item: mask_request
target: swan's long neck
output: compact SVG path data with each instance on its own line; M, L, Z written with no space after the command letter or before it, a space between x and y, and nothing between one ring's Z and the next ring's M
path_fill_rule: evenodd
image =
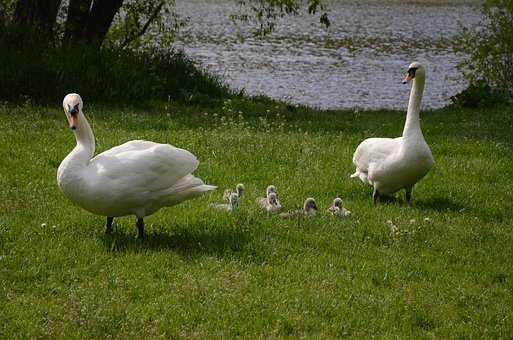
M419 75L413 79L413 85L410 94L409 102L406 120L403 132L403 137L407 138L410 137L422 136L422 130L421 132L419 113L420 113L422 97L424 89L425 81L425 75Z
M77 145L75 147L67 157L69 165L78 168L87 166L90 160L93 156L95 151L95 145L94 136L91 128L85 116L81 113L78 118L77 123L76 130L74 131Z

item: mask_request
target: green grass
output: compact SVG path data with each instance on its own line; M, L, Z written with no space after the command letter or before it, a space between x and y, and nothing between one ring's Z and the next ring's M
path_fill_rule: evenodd
M474 338L511 338L513 334L513 181L513 107L469 111L453 108L423 113L423 131L437 161L433 170L415 187L413 204L405 205L402 198L373 208L370 188L347 177L352 173L351 154L363 137L400 135L405 112L322 112L260 100L233 100L212 108L163 104L148 110L88 105L86 96L85 112L93 126L99 152L136 137L176 145L192 151L202 161L196 175L221 189L175 207L164 209L146 219L147 238L143 241L137 240L134 217L115 218L115 231L111 237L103 233L104 218L89 214L65 199L56 186L56 168L75 143L60 106L2 105L0 109L0 337L70 337L169 338L287 337ZM306 196L314 196L323 212L335 196L340 195L354 215L345 221L324 215L302 220L285 220L261 213L253 202L271 182L276 185L285 209L298 207ZM223 189L240 182L246 184L247 196L233 215L207 209L207 203L221 200ZM392 235L385 221L393 220L400 232Z

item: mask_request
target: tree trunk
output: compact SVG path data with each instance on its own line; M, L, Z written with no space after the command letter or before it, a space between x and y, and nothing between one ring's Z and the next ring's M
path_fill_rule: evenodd
M16 3L14 17L14 22L19 25L33 28L50 35L53 33L53 29L56 19L61 0L18 0Z
M64 40L64 45L70 45L79 43L84 41L85 27L89 16L91 4L92 0L70 0L65 27Z
M114 17L121 7L124 0L114 0L108 1L102 0L93 2L89 17L87 21L84 39L88 42L100 47L113 21Z
M70 0L68 11L68 15L65 27L64 42L66 45L91 44L100 47L109 29L116 14L123 4L123 0Z

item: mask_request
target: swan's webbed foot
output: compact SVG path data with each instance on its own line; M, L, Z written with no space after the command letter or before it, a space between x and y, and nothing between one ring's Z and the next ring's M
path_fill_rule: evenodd
M379 200L379 196L380 196L378 191L375 187L374 189L373 194L373 200L374 206L376 206Z
M412 195L413 186L405 188L405 199L407 203L410 203Z
M105 233L107 234L111 234L112 232L113 217L107 217L107 220L105 226Z
M143 237L144 239L144 222L143 218L137 218L136 227L137 225L138 233L138 237L142 239Z

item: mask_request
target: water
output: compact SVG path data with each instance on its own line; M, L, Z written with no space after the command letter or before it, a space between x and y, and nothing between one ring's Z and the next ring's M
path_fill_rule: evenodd
M402 77L410 62L415 60L424 63L429 69L423 103L424 107L435 108L447 105L450 97L465 88L466 84L456 67L463 57L453 51L452 38L460 32L461 26L474 27L479 23L479 1L452 0L412 1L333 1L329 3L331 26L326 32L318 22L318 17L306 15L285 18L280 21L276 31L263 39L253 38L251 26L245 25L238 27L229 20L229 14L239 11L235 1L225 0L177 0L177 11L183 16L190 17L190 22L180 33L175 46L182 49L209 71L219 75L233 88L242 89L249 95L261 94L291 102L322 108L362 108L366 109L389 108L406 108L409 87L401 84Z

